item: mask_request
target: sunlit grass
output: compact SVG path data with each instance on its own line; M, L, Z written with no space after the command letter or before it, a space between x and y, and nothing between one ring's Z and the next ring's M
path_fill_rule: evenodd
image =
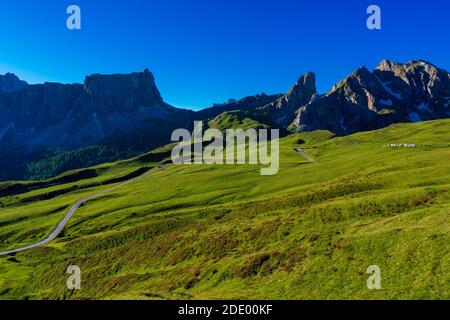
M450 238L450 147L450 120L443 120L416 124L401 124L377 131L336 138L324 131L287 136L281 142L279 175L261 176L259 167L248 165L197 165L173 166L89 202L78 210L60 237L47 247L21 253L13 257L0 257L0 298L45 298L210 299L214 298L245 299L448 299L450 290L450 254L448 245ZM143 167L154 167L168 155L169 146L146 156L96 167L97 177L59 184L2 197L0 213L0 250L31 243L45 236L64 215L67 207L78 199L107 187L104 183L114 178L125 176ZM82 268L83 289L74 293L67 290L65 272L69 264L77 264ZM372 291L366 288L366 268L374 263L382 269L382 290ZM310 163L292 150L297 147L302 148L317 161ZM416 143L418 148L387 148L389 143ZM33 202L33 197L51 193L55 197Z

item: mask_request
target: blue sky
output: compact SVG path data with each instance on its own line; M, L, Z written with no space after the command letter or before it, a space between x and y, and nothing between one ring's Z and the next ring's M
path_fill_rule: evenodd
M341 1L319 0L163 0L1 0L0 5L0 73L13 72L31 83L54 81L68 83L83 82L85 75L96 73L125 73L149 68L154 74L159 88L165 100L173 105L199 109L230 98L238 98L262 92L269 93L285 92L305 71L313 71L317 74L319 91L326 92L335 83L360 66L365 65L371 70L383 57L401 62L416 59L425 59L444 69L450 70L450 2L443 0L351 0ZM80 5L82 12L82 31L69 31L66 27L66 8L72 4ZM382 10L382 31L371 31L366 28L366 9L371 4L378 4Z

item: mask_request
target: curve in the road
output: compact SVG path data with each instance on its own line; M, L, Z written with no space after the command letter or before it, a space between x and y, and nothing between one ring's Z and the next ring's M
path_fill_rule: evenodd
M79 207L83 204L92 199L116 189L127 185L137 180L144 178L165 168L171 164L166 164L158 167L142 175L132 179L126 181L120 184L107 189L101 191L87 197L81 199L75 202L70 208L65 216L47 237L39 242L18 248L0 252L0 256L2 256L22 252L31 249L43 246L54 240L62 231L67 224L70 219ZM299 148L295 148L294 151L302 155L307 161L311 163L315 162L315 160L306 154L303 149Z
M70 208L65 216L47 237L39 242L18 248L0 252L0 256L2 256L22 252L31 249L43 246L54 240L62 231L67 224L70 219L79 207L83 204L92 199L116 189L120 188L133 182L142 179L163 169L171 164L165 164L153 169L142 175L126 181L122 183L107 189L101 191L87 197L81 199L75 202Z
M315 160L304 152L304 149L299 148L295 148L294 151L302 155L307 161L311 163L315 162Z

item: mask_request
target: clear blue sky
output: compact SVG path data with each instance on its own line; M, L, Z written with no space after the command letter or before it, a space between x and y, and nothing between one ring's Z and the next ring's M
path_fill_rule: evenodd
M146 66L154 73L159 88L165 100L175 106L202 108L229 98L238 98L262 92L271 93L285 92L304 72L312 70L317 74L319 91L325 92L335 83L363 64L372 69L383 58L400 61L425 59L445 69L450 70L450 2L446 0L348 0L342 1L320 0L67 0L0 0L0 73L14 72L31 83L54 81L67 83L82 82L85 75L93 73L124 73L143 70ZM78 4L82 11L82 31L69 31L66 27L66 9L69 4ZM378 4L382 10L382 31L369 31L366 27L366 8L371 4Z

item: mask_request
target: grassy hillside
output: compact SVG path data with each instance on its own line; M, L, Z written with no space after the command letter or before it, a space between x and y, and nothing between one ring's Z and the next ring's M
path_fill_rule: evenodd
M204 299L216 298L243 299L389 299L450 299L450 281L450 119L416 124L401 124L377 131L336 138L329 131L291 135L281 140L280 173L275 176L261 176L258 166L210 165L171 166L144 179L90 201L78 210L61 236L49 246L0 258L0 299L41 299L88 298L111 299L174 299L181 298ZM150 169L167 160L170 150L169 146L138 158L67 173L50 181L0 184L0 251L34 242L48 234L76 200ZM82 271L82 290L74 292L66 290L66 269L71 264L79 265ZM371 291L366 288L366 268L371 265L381 266L383 290ZM415 143L417 148L387 148L390 143ZM294 150L300 147L317 161L310 163Z
M271 126L263 123L269 122L269 119L266 119L262 116L252 115L250 112L237 110L238 111L231 111L222 113L213 119L208 122L208 127L221 130L232 129L241 129L245 130L250 129L266 129Z

